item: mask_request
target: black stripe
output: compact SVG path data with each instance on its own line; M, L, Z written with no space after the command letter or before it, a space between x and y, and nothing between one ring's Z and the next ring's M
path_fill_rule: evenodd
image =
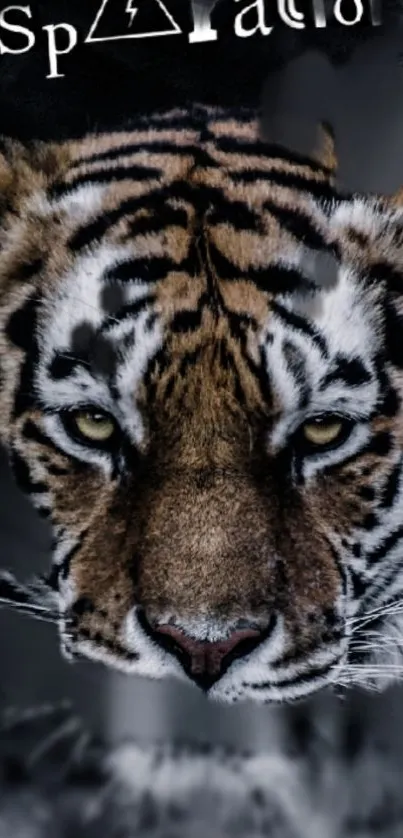
M291 675L281 681L268 681L257 684L243 682L242 686L245 688L251 688L255 691L260 691L271 688L280 689L284 687L308 684L326 674L334 665L338 661L334 661L321 667L310 668L304 673L297 675Z
M191 352L186 352L181 360L178 371L173 373L168 378L165 385L164 395L164 399L169 399L172 394L179 377L186 380L186 375L190 367L190 369L194 367L201 353L201 346Z
M153 208L155 198L161 195L161 189L157 189L145 196L141 196L124 200L118 207L106 213L100 215L92 221L76 230L68 240L67 245L73 252L78 251L89 245L94 241L99 240L106 234L108 230L126 216L133 214L140 209L147 208L148 204Z
M391 508L398 492L399 488L400 478L402 471L402 460L400 460L398 464L394 466L394 467L388 478L382 493L381 507L386 509Z
M48 491L48 487L43 483L34 481L31 477L29 468L26 462L16 450L12 448L10 456L10 462L12 470L18 486L26 493L44 493Z
M279 145L266 143L264 140L253 140L249 141L242 138L224 136L216 139L216 145L219 150L230 153L241 154L247 156L258 156L275 161L288 163L292 166L307 166L314 172L319 172L328 173L329 169L318 161L312 158L299 154ZM263 170L258 170L263 174Z
M62 476L66 476L70 474L70 472L68 468L63 468L58 466L58 465L50 463L45 463L47 470L47 471L49 475L57 477Z
M328 386L336 381L340 381L352 387L360 386L371 382L371 376L359 358L349 359L337 356L334 363L334 368L329 372L325 376L321 381L319 389L323 390Z
M60 577L64 580L66 580L69 574L72 561L75 556L82 548L87 531L86 530L80 534L79 540L64 558L60 564L56 566L58 579Z
M195 188L179 179L164 187L158 186L146 194L126 199L119 204L116 208L106 213L101 214L92 221L76 230L66 244L75 252L82 249L94 241L102 238L109 229L119 222L122 218L130 216L140 210L150 210L154 213L158 210L162 215L166 210L167 202L177 199L182 199L186 201L194 201Z
M157 320L157 314L154 312L149 312L144 322L144 327L145 331L149 333L152 331Z
M152 402L155 397L156 389L156 385L152 378L158 369L160 376L170 365L170 358L164 346L149 359L143 378L144 387L146 388L148 400Z
M136 661L139 657L138 653L127 650L117 642L110 640L104 637L98 632L93 635L88 629L82 629L80 628L74 642L78 642L82 639L87 641L91 641L98 647L103 648L119 657L129 661Z
M59 182L52 185L49 191L49 198L57 198L73 191L81 186L93 183L110 183L125 180L130 180L138 182L153 179L160 179L162 170L152 167L136 165L126 167L122 166L88 172L79 175L69 182Z
M294 380L296 389L298 393L298 406L301 410L308 405L311 395L311 388L308 382L309 380L307 375L306 358L303 356L298 347L295 347L290 341L285 340L282 347L285 360L287 364L287 370Z
M353 598L356 600L361 600L366 591L368 586L366 580L362 577L354 570L350 568L350 578L353 590Z
M386 350L389 360L394 364L401 369L403 368L403 316L398 313L395 308L392 301L385 300L384 308L385 322L385 336Z
M124 306L113 315L110 316L106 322L101 328L101 333L113 329L116 324L132 318L135 319L137 315L150 305L155 301L155 294L148 294L132 303Z
M81 617L87 614L93 614L97 610L95 605L93 601L90 597L86 596L81 596L75 601L71 607L70 612L73 616L71 619L71 623L75 623L78 617Z
M146 140L139 142L125 143L114 148L111 148L101 152L97 152L91 155L79 158L74 161L74 168L84 165L89 165L104 161L109 162L117 159L121 157L130 156L137 153L170 153L181 156L187 153L192 154L196 153L198 150L197 146L189 145L175 145L174 140Z
M375 498L375 490L372 486L368 486L366 485L359 489L359 495L365 500L369 501L373 501Z
M153 283L163 279L172 271L186 271L189 267L187 258L180 263L176 263L174 260L164 257L151 257L147 259L140 258L128 260L119 264L107 271L104 275L105 281L114 281L131 282L137 279L145 283Z
M246 352L248 339L247 336L247 331L250 327L257 331L258 325L255 318L246 314L234 312L227 308L223 302L222 306L222 310L227 319L231 335L233 337L239 342L243 351ZM208 297L207 299L207 306L208 304Z
M210 258L221 279L232 280L244 279L250 281L260 289L268 293L291 293L297 291L306 291L315 289L315 284L305 277L297 269L276 264L259 267L248 266L244 269L240 268L227 258L214 244L210 242L209 249Z
M27 410L32 407L35 399L34 376L39 359L39 349L36 335L38 312L41 300L32 296L10 318L6 327L6 334L10 340L25 351L25 358L21 368L19 380L14 397L13 416L14 420Z
M403 537L403 525L396 530L384 539L378 547L367 553L365 557L368 564L373 565L383 558L386 557L388 552L390 552Z
M214 363L218 361L218 363L223 369L228 370L231 363L229 350L226 341L222 338L220 338L215 341L213 352L212 361Z
M366 446L350 456L346 458L341 462L323 466L323 473L330 473L343 469L347 466L355 463L360 458L370 454L375 454L376 456L385 457L390 453L392 442L390 433L386 431L381 431L372 438ZM360 526L362 525L359 521L356 526Z
M197 209L199 216L206 212L217 204L223 201L223 196L221 188L204 185L196 185L188 181L180 178L167 185L161 190L160 195L164 201L183 201L190 204Z
M225 200L222 195L217 195L218 199L215 206L208 215L208 220L211 225L215 225L224 223L232 226L236 230L240 230L255 231L264 234L264 229L262 219L258 213L248 206L246 202Z
M89 361L87 356L81 356L77 355L70 357L61 352L56 352L48 366L48 372L50 377L55 380L61 380L67 378L74 372L77 367L82 366L89 367Z
M379 456L387 456L390 452L392 445L392 438L390 433L386 431L380 431L375 435L365 449L365 453L373 453Z
M294 330L303 332L306 335L318 346L324 356L328 358L328 351L325 339L301 316L288 310L279 303L273 300L271 304L274 313L290 326Z
M130 651L126 649L120 644L114 641L102 637L101 642L97 639L97 636L95 636L94 640L110 652L121 658L123 658L128 661L132 661L133 662L138 660L140 656L137 652Z
M283 172L272 170L245 169L237 172L231 172L232 180L236 182L251 183L260 180L268 181L272 184L286 188L307 192L316 197L325 201L339 201L340 199L332 186L326 181L317 180L292 172Z
M263 399L267 405L272 405L273 399L273 395L270 376L268 371L266 359L265 360L262 348L260 351L260 364L256 364L250 357L249 355L245 353L243 359L249 370L250 374L254 376L255 380L258 382L261 394ZM240 378L236 368L235 361L233 361L233 372ZM241 387L241 383L239 381L239 387Z
M372 282L378 283L382 281L386 282L389 291L401 294L403 289L403 272L399 271L393 266L386 262L378 262L371 265L370 267L363 269L364 274L364 278Z
M12 313L6 325L5 332L8 339L12 344L28 353L32 352L34 348L39 300L37 295L30 297L16 310Z
M183 311L176 313L171 322L170 329L171 333L182 333L194 331L201 326L202 316L202 310L201 308L195 311Z
M232 375L234 384L234 394L237 403L246 407L246 399L245 394L242 388L239 371L232 352L225 340L220 340L215 343L213 358L219 362L223 369L230 371ZM259 367L251 365L251 372L257 379L260 384L260 376L256 373L260 373ZM230 322L231 335L234 335L233 323ZM262 371L262 378L264 375L264 371ZM228 409L232 412L231 408Z
M357 521L356 525L366 530L371 531L376 528L379 522L377 517L372 511L366 515L362 521Z
M39 257L38 258L21 262L16 266L12 272L7 275L8 281L20 281L25 282L31 279L35 276L40 273L44 266L44 260Z
M202 347L197 347L195 350L187 352L183 355L178 371L178 377L185 377L186 374L189 367L193 367L196 363L200 356L202 352Z
M392 417L396 416L399 411L400 407L400 399L396 390L391 386L389 386L383 395L381 400L379 400L378 410L383 413L384 416Z
M41 445L55 449L55 445L37 426L31 419L27 419L24 424L22 431L23 436L28 440L37 442Z
M304 215L301 211L295 208L291 210L285 207L280 206L271 201L265 201L262 207L266 210L277 220L279 224L295 237L299 241L303 241L307 247L318 250L329 250L330 248L322 234L314 225L308 216Z
M95 153L86 157L79 158L74 161L74 169L81 166L95 164L101 162L112 162L122 157L127 157L138 153L155 154L169 154L180 157L192 156L196 159L198 164L209 166L218 164L201 147L191 143L177 144L174 136L171 140L145 140L141 142L135 142L123 144L115 148L111 148L102 152Z
M267 267L259 268L247 269L247 276L248 280L254 283L261 290L276 294L289 294L297 291L306 292L315 290L315 283L307 278L295 268L275 264Z
M60 450L50 437L49 437L30 419L25 421L22 431L24 438L30 441L33 441L59 455L63 455L65 457L71 457Z
M42 446L67 460L69 473L74 469L75 472L82 472L88 468L88 463L79 459L70 453L63 451L54 443L52 439L45 434L33 421L29 419L25 423L23 427L23 436L28 440L36 442Z
M129 226L130 230L129 236L148 235L152 233L156 233L165 232L169 226L177 226L186 229L189 225L189 217L186 211L183 209L171 207L166 203L162 212L151 215L141 216L133 219Z

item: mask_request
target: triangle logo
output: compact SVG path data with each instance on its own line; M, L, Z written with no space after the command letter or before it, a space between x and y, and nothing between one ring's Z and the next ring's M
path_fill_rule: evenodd
M119 3L115 0L103 0L84 43L136 38L157 37L167 35L181 34L182 31L162 0L123 0Z

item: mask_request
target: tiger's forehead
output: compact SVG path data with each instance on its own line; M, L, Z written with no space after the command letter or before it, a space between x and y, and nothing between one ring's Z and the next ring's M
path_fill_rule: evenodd
M130 264L121 269L121 279L138 278L154 284L161 308L169 317L170 307L178 308L189 299L190 307L208 279L211 289L223 295L230 306L261 312L268 292L288 290L302 280L295 271L304 247L325 245L329 232L328 218L322 202L314 200L315 194L325 199L329 191L329 172L313 160L294 159L261 139L258 121L249 114L228 117L205 108L196 108L190 113L166 114L133 131L88 138L67 145L69 164L49 190L47 214L52 240L52 252L47 254L53 276L59 276L67 259L70 263L102 242L132 249Z
M131 132L90 138L67 144L69 163L43 196L31 200L24 219L33 236L41 229L41 248L46 251L42 276L44 295L40 324L41 359L37 382L44 401L56 408L90 401L109 411L121 400L134 438L142 437L140 413L133 409L133 400L156 389L161 404L179 380L192 381L194 403L198 392L208 393L205 384L209 378L213 390L234 394L239 382L252 409L270 395L266 374L275 355L274 336L281 335L281 353L284 341L283 326L275 313L278 302L295 312L317 284L314 252L329 252L340 235L331 225L329 203L336 200L327 167L291 155L267 144L260 136L258 123L250 117L235 119L205 111L194 120L182 115L167 115ZM332 353L336 354L341 345L337 319L322 302L344 269L339 259L324 269L314 307L306 315L317 327L334 335ZM331 304L341 317L349 316L354 334L353 309L362 332L364 320L353 277L345 278ZM289 321L285 334L296 331Z
M121 271L132 270L132 251L130 247L103 243L76 260L43 304L40 334L41 359L38 370L38 387L45 402L54 409L91 402L109 411L120 410L135 441L140 445L145 437L141 406L151 406L167 419L166 405L173 405L173 416L179 403L188 413L198 405L198 416L217 424L217 416L227 423L229 414L239 414L240 394L251 412L272 409L274 398L276 408L291 413L296 410L295 369L309 383L313 396L338 357L361 358L363 345L370 359L377 349L373 310L359 289L353 272L336 263L325 263L326 276L335 273L330 282L312 295L266 295L246 279L224 283L217 289L200 267L198 275L169 275L158 291L140 274L122 280ZM321 407L325 407L326 392L322 392ZM363 399L368 401L368 392L363 390ZM294 372L290 379L289 370L294 364Z

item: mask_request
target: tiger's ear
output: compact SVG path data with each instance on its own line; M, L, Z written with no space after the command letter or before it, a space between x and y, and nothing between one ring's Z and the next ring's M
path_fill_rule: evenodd
M333 133L327 121L331 122L336 113L333 106L339 97L339 79L334 67L322 52L310 50L288 62L286 66L268 76L262 94L262 110L268 141L282 146L292 152L318 163L328 170L330 176L334 176L337 168L337 161Z
M394 206L398 208L403 208L403 187L400 187L394 194L388 198L388 202L392 204L392 206Z
M320 164L324 168L328 171L331 177L335 176L338 164L333 130L327 122L317 122L305 119L299 115L292 115L284 112L272 116L264 122L263 128L265 137L268 141L304 158Z
M338 160L336 151L336 147L333 130L328 123L322 122L317 129L318 139L314 151L313 156L322 166L328 170L331 176L335 176L338 168Z

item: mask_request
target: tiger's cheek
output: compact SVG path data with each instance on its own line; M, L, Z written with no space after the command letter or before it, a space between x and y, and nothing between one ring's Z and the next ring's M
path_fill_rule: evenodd
M18 484L23 491L31 496L37 509L48 517L53 526L61 527L72 537L92 525L92 521L102 514L106 515L113 496L113 485L106 479L104 474L85 463L69 457L60 450L56 449L43 431L43 424L38 410L27 411L17 420L10 439L11 464Z
M53 473L53 467L48 468L48 482L53 498L53 518L55 523L61 524L70 531L74 531L78 526L88 528L102 515L107 515L113 493L107 485L103 484L102 475L95 472L87 474L73 471L60 475ZM79 516L77 510L81 511Z
M365 451L347 459L335 468L330 469L319 477L315 485L306 487L305 496L321 527L325 525L331 532L347 537L355 529L371 530L376 522L376 515L380 515L384 496L392 473L400 466L402 443L401 439L402 419L400 407L392 417L381 416L374 420L371 427L372 437Z

